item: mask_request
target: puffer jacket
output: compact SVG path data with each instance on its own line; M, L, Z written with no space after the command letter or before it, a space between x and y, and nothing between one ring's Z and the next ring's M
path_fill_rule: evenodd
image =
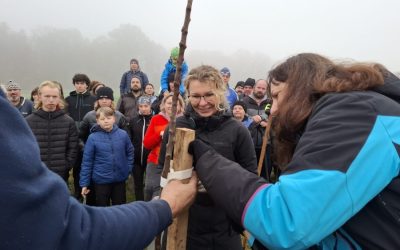
M133 147L129 137L125 131L120 129L115 125L111 131L107 132L98 125L95 125L92 129L88 139L85 145L83 158L80 175L80 187L88 187L92 180L96 184L106 184L124 181L128 178L129 172L131 171L133 163Z
M75 124L72 118L66 115L63 110L59 110L52 112L47 112L41 109L39 109L27 117L25 117L39 145L40 150L41 160L46 164L49 169L63 177L65 176L76 161L78 144L78 136Z
M83 142L86 142L90 134L90 130L96 123L97 125L96 116L96 111L92 110L85 115L80 125L79 132L79 138L83 140ZM117 111L115 111L115 123L119 128L124 130L128 132L128 136L129 135L129 131L128 126L129 124L126 118L121 112Z

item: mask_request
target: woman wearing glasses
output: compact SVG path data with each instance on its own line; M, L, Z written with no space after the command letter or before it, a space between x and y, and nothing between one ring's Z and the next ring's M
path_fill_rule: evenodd
M185 81L185 85L188 96L188 103L183 116L177 118L177 127L182 127L196 130L196 138L201 140L208 144L225 157L240 164L241 166L249 171L256 173L256 158L253 143L248 130L240 123L233 118L228 106L225 96L225 90L223 82L218 70L210 66L203 65L190 71ZM196 249L242 249L241 244L240 235L234 230L233 226L227 218L226 213L216 206L214 202L204 189L198 193L195 202L190 209L189 218L187 246L189 250ZM165 136L163 144L164 148L168 138ZM164 158L159 160L163 162Z

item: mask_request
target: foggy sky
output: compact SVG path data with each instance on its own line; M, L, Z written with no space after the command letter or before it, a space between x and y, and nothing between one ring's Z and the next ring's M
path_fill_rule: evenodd
M316 52L333 58L347 58L359 61L378 61L394 71L400 71L400 30L400 0L355 0L351 1L339 0L332 1L324 0L250 0L244 1L222 0L194 0L188 39L188 50L214 50L229 54L242 49L255 53L265 53L277 62L299 52ZM110 1L88 0L0 0L0 22L5 22L13 29L34 32L42 27L73 28L79 29L83 35L93 39L106 33L122 24L131 24L139 26L150 39L168 49L177 45L180 39L180 30L183 23L186 0L133 0L129 1L117 0ZM204 58L203 63L213 63Z

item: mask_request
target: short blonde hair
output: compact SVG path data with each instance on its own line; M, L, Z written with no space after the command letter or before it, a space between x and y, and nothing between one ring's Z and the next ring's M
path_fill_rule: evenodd
M48 80L41 83L38 88L38 95L41 96L42 89L47 86L47 87L54 88L58 89L60 98L60 103L59 101L58 108L60 109L64 109L65 107L65 103L63 99L62 94L61 84L57 82ZM41 109L43 105L43 104L39 97L39 100L37 104L35 105L35 109Z
M188 95L190 95L189 89L191 81L197 80L202 83L209 84L217 98L216 107L217 110L220 111L227 110L228 106L227 100L225 95L226 89L221 76L218 70L212 66L206 65L202 65L192 69L189 73L185 81L185 85Z
M112 108L108 107L99 107L101 108L97 109L96 114L96 119L99 119L100 115L102 114L107 117L112 116L116 115L115 114L115 112Z

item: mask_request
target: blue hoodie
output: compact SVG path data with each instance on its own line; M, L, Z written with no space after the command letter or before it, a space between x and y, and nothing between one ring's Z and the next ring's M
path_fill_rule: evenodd
M0 183L0 205L1 209L0 218L0 249L131 249L143 249L164 229L172 222L172 212L166 201L160 200L148 202L136 202L124 205L109 207L94 207L84 206L71 196L67 186L63 180L56 174L47 169L41 162L38 145L26 122L18 110L11 106L0 89L0 136L1 140L0 149L0 175L3 179Z

